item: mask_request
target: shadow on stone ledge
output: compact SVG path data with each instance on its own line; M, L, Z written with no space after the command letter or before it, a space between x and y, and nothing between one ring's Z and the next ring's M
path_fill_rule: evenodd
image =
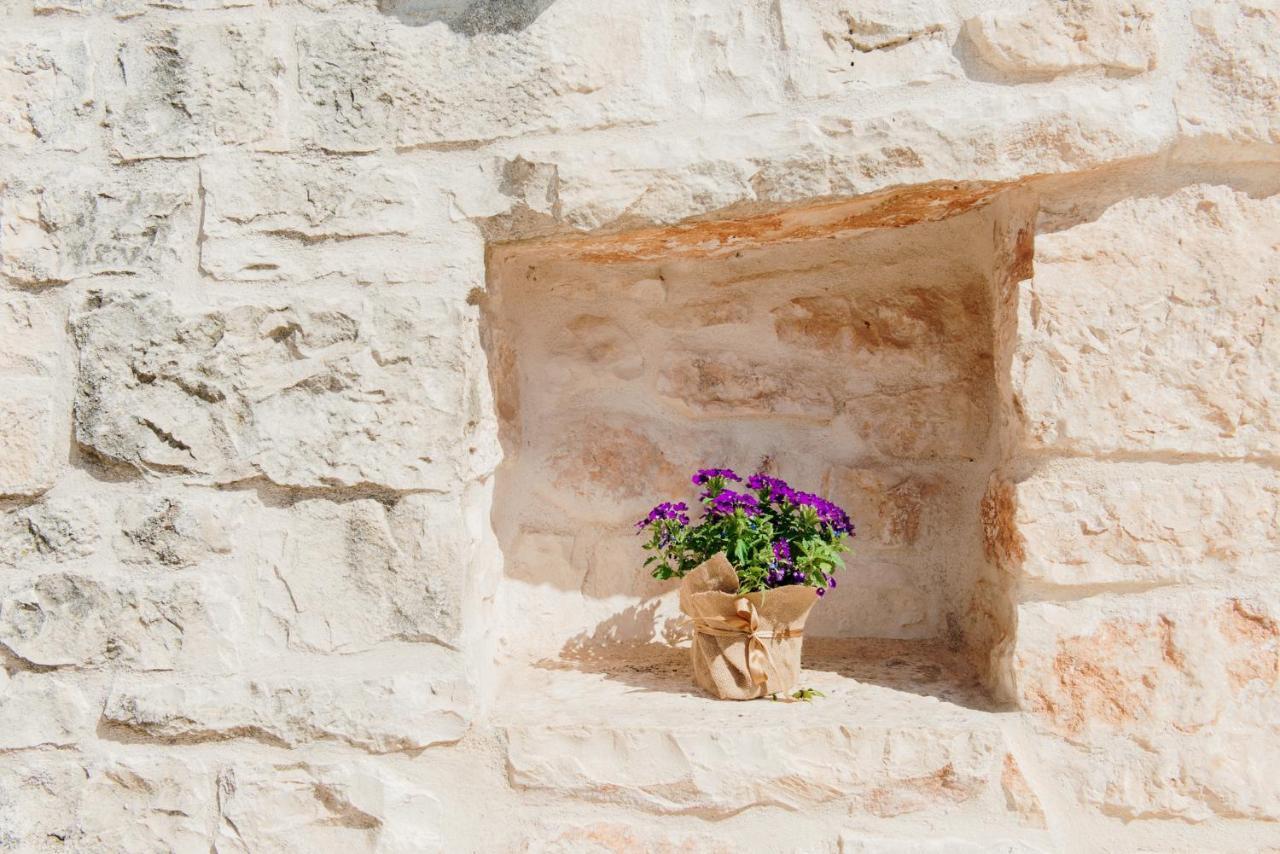
M402 23L411 26L422 26L439 20L456 32L470 36L486 33L511 33L526 30L556 0L379 0L379 11L396 18Z

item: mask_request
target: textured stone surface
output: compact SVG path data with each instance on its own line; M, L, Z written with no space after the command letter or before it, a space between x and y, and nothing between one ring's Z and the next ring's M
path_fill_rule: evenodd
M1274 471L1208 467L1110 466L1094 470L1033 477L1017 485L1015 527L1025 553L1020 568L1025 577L1058 585L1127 584L1181 581L1219 581L1272 577L1280 555L1280 482Z
M51 487L58 473L59 466L56 455L61 444L57 437L61 427L52 402L29 385L0 381L0 496L36 495Z
M1154 22L1156 6L1145 0L1071 0L1064 2L1038 1L1027 5L989 11L970 20L965 29L982 61L1002 73L1015 78L1036 78L1083 70L1097 70L1120 74L1140 74L1156 67L1157 48Z
M210 682L190 681L180 685L165 681L117 681L101 715L105 723L133 736L177 743L248 738L285 748L317 741L335 741L374 753L414 751L459 740L467 726L468 699L464 688L419 673L406 673L383 677L299 679L279 678Z
M98 667L170 670L182 662L207 656L206 663L216 666L229 652L227 634L234 630L238 608L216 586L190 580L152 583L93 578L67 572L57 572L26 579L19 577L8 580L0 599L0 646L22 660L41 667Z
M1193 36L1188 73L1179 86L1176 101L1181 131L1200 144L1197 150L1203 155L1213 156L1212 142L1219 141L1241 146L1252 156L1267 156L1267 147L1280 141L1280 54L1280 6L1268 0L1253 0L1244 3L1210 2L1196 3L1190 14Z
M89 46L84 36L77 33L32 35L16 30L0 43L0 147L19 151L41 148L79 152L92 144L94 108L94 88Z
M405 296L356 302L283 300L275 304L238 306L215 312L179 313L168 301L153 296L107 293L93 297L73 322L81 357L75 415L77 440L100 455L141 469L199 474L221 482L263 477L284 485L311 486L377 485L395 489L442 488L490 469L495 449L478 429L485 417L475 343L430 331L468 322L464 308ZM453 429L460 423L469 425L461 434Z
M1045 726L1081 747L1078 751L1064 751L1065 777L1086 802L1127 819L1160 814L1200 821L1216 816L1276 820L1280 815L1280 793L1266 770L1275 759L1280 720L1276 714L1280 680L1280 606L1272 589L1246 593L1171 591L1105 601L1024 604L1020 609L1016 659L1021 701ZM1107 752L1107 762L1089 760L1099 750Z
M1273 0L661 0L629 5L561 0L0 0L0 682L0 851L513 851L1273 851L1280 814L1277 630L1280 255L1280 9ZM807 703L722 704L691 695L682 646L689 634L670 587L644 575L633 524L656 500L693 498L687 472L704 464L766 469L848 504L860 529L844 575L806 627Z
M97 509L91 500L74 497L49 497L37 503L8 511L0 519L0 566L13 568L39 562L67 562L90 556L98 549L101 538Z
M1280 335L1274 323L1280 292L1275 286L1280 249L1280 196L1258 198L1221 186L1194 186L1161 198L1152 196L1118 201L1095 220L1037 238L1034 280L1025 286L1019 345L1013 368L1014 385L1024 414L1028 441L1035 446L1076 453L1177 452L1232 456L1275 455L1280 449Z
M392 639L451 645L457 641L466 577L460 570L466 559L464 532L456 500L414 494L403 498L389 510L379 501L365 500L340 503L318 500L295 504L292 513L278 520L281 549L260 568L261 604L274 630L292 648L325 652L354 652Z
M106 119L111 128L113 153L125 160L188 157L236 144L267 148L277 143L285 70L283 56L287 47L285 31L265 23L162 26L146 27L137 38L126 39L114 48L115 65L105 98Z
M4 184L0 197L0 272L22 285L44 286L96 275L124 275L173 274L193 257L199 215L197 174L194 170L165 165L103 172L81 167L40 176L20 176Z

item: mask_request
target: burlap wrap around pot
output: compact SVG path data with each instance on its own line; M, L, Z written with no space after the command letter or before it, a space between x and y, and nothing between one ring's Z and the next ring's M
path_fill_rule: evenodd
M813 587L791 586L740 595L736 572L723 553L717 554L684 576L680 591L680 607L693 621L692 666L697 686L721 699L748 700L794 689L799 676L804 623L817 598Z

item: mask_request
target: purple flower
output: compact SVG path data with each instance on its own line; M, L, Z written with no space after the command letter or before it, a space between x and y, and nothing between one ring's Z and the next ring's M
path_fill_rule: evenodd
M682 526L687 526L691 523L687 513L688 507L685 502L674 503L670 502L664 502L653 508L645 518L635 524L638 531L660 520L675 520Z
M833 589L837 587L837 579L833 576L828 576L828 586Z
M790 562L792 556L790 544L787 540L775 540L772 545L773 554L776 560L783 563Z
M699 469L692 477L692 483L699 486L703 485L713 478L719 477L727 481L735 481L740 482L741 478L734 472L730 469L724 468Z
M736 509L740 509L748 516L758 515L760 511L758 499L752 495L726 490L711 499L707 509L707 513L714 516L723 515L731 515Z
M831 502L812 493L796 492L792 501L798 506L807 506L812 508L820 521L832 529L835 533L853 535L854 527L849 516L843 509Z
M762 473L755 473L748 479L747 484L749 488L759 491L767 491L768 499L773 502L794 502L795 491L782 479L769 476Z
M826 592L826 588L818 587L816 590L816 595L820 597L824 596Z

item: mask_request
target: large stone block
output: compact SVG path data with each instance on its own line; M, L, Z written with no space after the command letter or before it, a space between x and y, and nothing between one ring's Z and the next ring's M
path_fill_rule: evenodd
M0 272L21 285L59 284L93 275L159 275L176 273L186 265L194 266L199 212L197 174L194 168L159 165L101 172L84 166L56 174L11 179L0 191Z
M1280 196L1256 198L1223 186L1196 185L1163 197L1132 197L1113 204L1095 220L1037 237L1034 280L1023 285L1019 340L1012 368L1014 390L1024 414L1026 439L1031 446L1077 453L1162 452L1237 457L1280 453L1280 340L1280 289L1275 288L1275 271L1280 261Z
M464 306L406 296L367 297L356 301L283 300L267 305L240 305L216 311L181 313L164 298L117 293L95 296L72 322L81 357L75 412L76 439L99 455L147 470L198 474L223 483L259 477L290 486L380 486L395 489L447 489L492 470L498 451L486 397L486 382L471 311Z
M424 673L420 664L393 675L331 675L310 678L285 676L239 680L118 679L101 713L104 724L132 737L168 742L215 742L245 737L285 748L321 741L338 742L372 753L414 751L459 741L469 724L471 698L457 671Z
M1192 154L1201 159L1274 159L1274 146L1280 143L1280 52L1275 48L1280 41L1280 5L1272 0L1211 0L1197 3L1191 12L1192 38L1187 69L1179 83L1175 99L1181 135L1192 141ZM1220 145L1227 142L1237 150Z
M444 165L423 167L370 157L353 159L221 156L203 163L201 172L206 204L200 262L203 273L228 281L317 281L365 284L430 282L433 292L463 294L483 281L483 239L478 228L455 212L452 190L491 182L493 178Z
M84 558L96 553L101 541L100 523L95 502L91 499L75 496L57 497L46 496L44 500L0 514L0 567L14 569L44 562L60 563Z
M74 844L78 829L77 806L85 786L87 775L85 763L72 753L62 751L32 752L5 754L4 762L0 762L0 846L16 851L29 852L66 851L68 843Z
M118 535L116 539L116 551L123 562L138 564L152 564L172 568L193 566L212 556L231 552L234 520L217 506L184 499L174 493L143 496L133 496L122 501L117 511Z
M596 18L597 30L589 37L574 23L589 10L581 2L555 5L525 31L468 38L443 26L400 27L372 19L336 19L300 27L296 36L304 120L312 142L329 151L356 152L386 148L476 143L503 137L631 123L649 118L666 99L647 53L655 42L646 34L650 24L638 10L617 10L606 19Z
M77 836L68 842L83 850L114 852L160 851L183 852L211 851L215 822L220 813L216 765L196 757L134 755L127 758L105 759L90 763L85 770L85 780L76 815Z
M388 796L385 775L346 764L338 765L293 762L271 765L263 763L240 763L223 768L217 777L219 817L213 848L220 852L269 852L318 851L367 852L400 850L383 838ZM429 827L423 828L416 842L433 849L439 843Z
M65 429L57 412L56 402L29 385L12 382L0 382L0 496L26 496L40 494L52 486L62 466L58 459L58 451L62 449L61 435Z
M114 75L105 88L106 118L111 129L114 153L123 160L191 157L234 144L267 149L280 146L283 89L286 81L284 56L289 52L285 29L268 24L198 24L147 28L116 46L116 62L108 66Z
M49 375L58 369L65 333L48 304L33 296L8 293L0 297L0 340L6 343L0 351L0 375Z
M980 59L1008 80L1041 79L1069 72L1090 70L1125 75L1139 74L1155 68L1157 61L1157 40L1154 25L1156 8L1147 0L1068 0L1064 2L1038 0L1028 5L989 10L967 21L965 29Z
M281 551L266 558L259 567L261 600L270 631L289 647L311 651L350 653L392 640L454 645L461 630L461 609L470 568L468 536L457 497L417 494L403 497L389 510L379 501L365 500L339 503L322 500L301 502L276 518Z
M40 747L66 747L94 736L100 698L92 688L60 674L20 672L9 677L0 675L0 751Z
M1280 600L1270 588L1226 592L1183 588L1115 598L1096 597L1061 603L1025 603L1019 607L1014 667L1020 701L1043 729L1047 764L1084 805L1127 820L1161 817L1198 821L1214 818L1280 820L1280 791L1270 770L1280 754Z
M168 671L186 662L197 661L207 669L233 664L232 635L238 627L238 607L218 585L193 579L164 582L122 581L61 572L11 580L0 595L0 645L19 658L39 667L122 668Z
M1097 733L1144 733L1156 727L1192 732L1211 726L1252 726L1270 729L1280 724L1280 600L1273 591L1208 592L1191 589L1172 589L1121 597L1094 597L1066 603L1038 602L1020 605L1013 663L1021 705L1065 737L1083 741Z
M94 93L91 56L85 36L76 32L37 34L14 28L0 44L0 147L21 151L43 150L82 151L94 142Z
M1108 465L1034 475L1016 485L1015 533L1022 541L1025 560L1012 562L1024 578L1059 585L1122 584L1198 581L1220 581L1271 577L1280 561L1280 478L1271 470L1239 467L1134 465Z

